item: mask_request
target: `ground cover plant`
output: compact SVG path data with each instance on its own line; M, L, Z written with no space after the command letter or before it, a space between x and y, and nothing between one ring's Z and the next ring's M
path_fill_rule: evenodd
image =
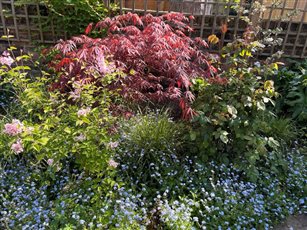
M195 163L193 158L181 161L181 165L185 170L185 175L171 170L173 174L163 178L163 182L168 184L170 179L177 183L178 187L162 189L150 197L144 195L151 187L143 186L143 193L130 189L131 184L124 186L117 183L112 184L79 171L69 168L69 161L63 163L63 168L54 174L55 178L50 178L46 169L39 169L28 162L15 159L9 166L2 166L0 175L1 181L0 187L1 193L1 227L5 229L40 229L126 229L146 229L146 227L154 226L164 229L239 229L269 229L281 219L296 212L303 213L306 209L306 200L304 189L306 178L306 166L302 157L293 152L287 158L289 166L288 176L284 189L280 180L273 174L260 174L263 184L254 183L241 180L241 172L232 166L220 165L211 162L206 165ZM119 172L125 174L125 169L118 168Z
M48 58L41 63L33 61L31 55L14 55L11 48L0 56L0 83L2 92L10 92L0 118L0 229L9 229L269 229L291 214L307 214L306 178L306 149L302 147L304 141L297 128L302 124L298 118L281 116L274 106L278 96L278 84L274 77L278 72L278 63L272 57L263 62L255 59L253 55L265 45L254 39L257 32L248 27L242 39L237 40L226 47L222 57L215 62L207 52L205 44L218 42L218 37L211 35L207 42L200 39L192 40L183 33L189 30L188 21L183 15L171 13L160 17L129 14L106 19L97 24L96 29L106 29L106 38L94 38L84 35L61 42L48 52ZM94 27L91 23L85 31L89 36ZM164 106L156 106L157 101ZM156 33L148 33L155 29Z

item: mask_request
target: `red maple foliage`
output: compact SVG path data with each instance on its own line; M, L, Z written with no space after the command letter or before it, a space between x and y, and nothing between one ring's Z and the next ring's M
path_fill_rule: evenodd
M208 62L207 43L201 38L192 39L185 34L193 30L189 25L189 19L180 13L171 13L156 17L149 14L140 17L136 14L129 13L111 18L107 18L99 22L94 27L91 23L86 29L86 34L90 34L92 30L106 31L107 36L103 38L92 38L85 35L74 37L66 41L61 41L54 47L62 53L49 64L61 73L60 78L53 87L65 91L70 89L69 82L73 79L80 82L95 81L97 76L102 77L117 70L121 71L126 75L111 84L112 86L121 89L121 94L126 98L138 102L149 102L175 105L182 110L182 118L189 119L195 114L190 105L195 97L190 90L190 80L196 77L201 77L209 79L214 79L216 75L216 69Z

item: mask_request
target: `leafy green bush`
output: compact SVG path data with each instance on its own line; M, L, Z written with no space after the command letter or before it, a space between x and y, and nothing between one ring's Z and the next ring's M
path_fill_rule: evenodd
M274 79L276 83L276 87L280 95L277 101L277 112L284 115L289 115L293 119L297 120L303 126L307 124L307 71L306 73L307 65L307 60L301 62L293 62L289 67L285 67L280 70Z
M116 167L116 162L112 161L112 154L113 150L112 143L115 136L110 134L115 118L110 115L109 109L110 103L117 93L106 90L103 86L107 84L108 78L104 78L99 87L91 84L87 84L75 83L73 92L68 96L55 91L51 92L47 89L51 79L48 74L41 71L37 77L30 74L30 67L26 66L18 65L23 59L30 59L30 56L24 55L13 59L14 64L2 66L0 74L1 78L1 84L11 84L16 95L17 110L12 113L15 117L6 117L2 118L0 140L1 138L1 155L11 156L13 154L21 155L28 158L29 157L38 162L50 160L55 169L60 167L60 160L65 158L71 154L75 156L76 161L81 167L91 171L103 171L107 168Z
M280 151L280 147L284 140L289 141L290 138L296 136L289 128L286 136L279 132L284 130L283 123L290 127L290 121L281 119L277 119L270 109L275 105L274 99L277 95L274 88L274 82L266 79L278 69L277 63L272 63L266 62L262 64L258 61L252 59L252 53L263 46L257 41L251 42L246 38L227 45L224 51L224 57L221 76L226 79L228 83L224 85L212 85L201 79L197 79L193 83L198 96L194 104L194 107L198 114L195 118L190 131L190 139L192 143L193 152L197 153L205 160L212 157L226 163L233 161L237 163L243 167L250 177L256 179L259 172L256 166L257 163L267 159L267 153L270 151Z

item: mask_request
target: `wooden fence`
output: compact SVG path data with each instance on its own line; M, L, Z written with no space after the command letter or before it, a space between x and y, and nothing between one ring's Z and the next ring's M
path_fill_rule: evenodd
M158 15L173 11L181 12L187 15L193 15L195 19L191 22L191 26L196 30L190 36L199 36L205 38L211 34L215 34L221 38L219 45L214 49L219 50L226 43L232 41L234 37L242 35L246 27L246 23L241 18L242 16L251 17L248 13L243 12L236 9L238 5L243 8L250 9L252 0L240 0L237 5L238 0L112 0L104 0L105 4L109 7L111 3L117 3L118 7L119 13L134 12L142 14L147 13ZM57 29L46 13L44 6L36 4L29 4L20 6L16 6L13 0L0 0L0 35L7 35L7 31L15 37L10 39L18 46L26 48L35 46L36 43L45 44L53 44L60 38L67 38L69 35L64 31ZM284 57L301 58L307 58L307 0L259 0L267 9L264 14L258 14L262 19L262 27L265 29L274 29L278 27L284 28L282 32L273 39L283 38L283 42L281 46L276 45L265 50L262 54L268 56L279 50L284 50ZM224 34L220 32L220 26L227 22L228 31ZM0 43L0 51L7 45L4 39Z

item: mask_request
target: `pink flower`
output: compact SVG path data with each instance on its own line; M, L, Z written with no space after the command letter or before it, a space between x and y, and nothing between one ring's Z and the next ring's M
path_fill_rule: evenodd
M52 159L48 159L47 162L47 163L50 167L53 163L55 161Z
M12 150L16 153L14 154L18 154L24 151L21 141L22 140L17 140L17 142L13 144L12 143L11 150Z
M9 67L13 64L14 60L7 51L4 51L2 54L2 56L0 56L0 63L1 65L5 65L9 66Z
M118 147L119 143L117 142L111 142L108 144L111 149L114 149Z
M16 136L17 135L23 131L23 127L24 127L22 123L18 120L14 119L13 118L12 123L9 123L5 124L4 129L4 131L3 132L8 135L12 136Z
M108 162L108 166L112 168L118 168L116 167L120 164L116 162L112 159L111 158Z
M90 113L91 109L89 108L85 108L87 109L80 109L77 113L78 117L83 116L85 116Z

